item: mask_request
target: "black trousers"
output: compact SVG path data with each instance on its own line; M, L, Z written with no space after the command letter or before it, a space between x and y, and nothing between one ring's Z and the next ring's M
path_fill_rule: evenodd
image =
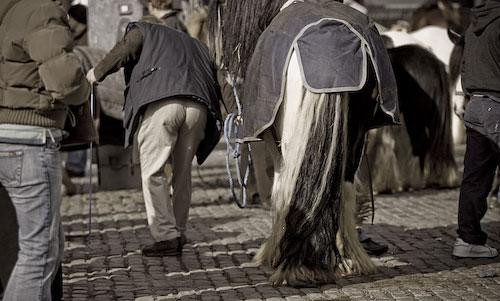
M458 236L467 243L481 245L485 244L487 239L487 234L481 230L480 222L486 213L487 209L487 197L492 187L496 169L500 160L500 149L493 141L473 129L467 128L466 132L467 136L466 149L464 160L464 173L460 191L458 219Z

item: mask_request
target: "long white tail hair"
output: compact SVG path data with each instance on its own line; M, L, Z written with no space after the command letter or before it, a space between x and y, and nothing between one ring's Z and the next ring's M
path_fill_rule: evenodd
M275 270L270 280L275 284L302 285L331 282L337 276L354 272L365 273L372 271L375 267L360 244L355 229L355 197L353 185L344 181L347 145L347 126L349 105L347 94L317 94L306 90L303 85L297 60L294 53L288 69L285 96L275 123L279 138L281 138L281 164L274 166L276 170L272 195L275 208L272 233L256 255L257 262L271 266Z

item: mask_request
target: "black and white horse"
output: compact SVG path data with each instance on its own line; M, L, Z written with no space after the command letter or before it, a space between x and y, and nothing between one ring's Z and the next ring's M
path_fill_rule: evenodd
M377 83L374 70L368 67L367 81L359 91L347 93L315 93L310 90L301 75L301 67L297 52L291 49L284 73L282 96L272 124L260 135L273 152L275 172L272 194L273 210L273 226L269 238L264 242L256 256L256 261L273 269L271 280L274 284L303 285L330 282L340 275L371 272L375 267L360 244L355 229L355 206L354 175L360 160L364 142L364 137L376 107ZM237 88L249 83L245 73L251 59L256 59L254 50L260 36L283 7L292 2L268 0L227 0L225 4L217 3L213 5L209 16L211 27L209 34L211 47L221 67L227 70ZM243 99L242 104L247 112L256 108L251 99ZM243 122L249 118L244 109ZM326 1L305 1L304 4ZM291 19L286 22L296 22Z

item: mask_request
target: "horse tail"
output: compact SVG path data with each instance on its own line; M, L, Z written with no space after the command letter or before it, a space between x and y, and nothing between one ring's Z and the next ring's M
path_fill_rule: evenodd
M419 156L421 168L424 172L427 185L441 187L452 187L458 184L457 168L453 153L453 142L451 128L451 103L449 81L445 66L431 53L423 48L413 45L407 45L390 50L391 59L398 81L398 88L400 95L400 106L412 145L414 155Z
M372 270L374 266L360 245L354 226L355 197L353 185L345 183L344 177L346 162L347 142L348 98L340 94L318 94L305 91L299 108L293 118L285 118L283 128L294 136L288 140L284 137L282 141L282 163L276 179L272 197L276 207L276 214L271 235L255 257L257 261L271 266L276 270L270 279L276 286L285 282L289 285L306 285L312 283L325 283L333 281L337 275L355 272L367 272Z
M443 64L436 64L436 68L435 72L439 83L435 92L435 97L437 109L430 128L431 132L430 150L428 154L429 160L427 183L428 185L440 187L454 187L458 185L458 179L457 168L454 156L454 151L452 131L452 109L449 79L448 75Z

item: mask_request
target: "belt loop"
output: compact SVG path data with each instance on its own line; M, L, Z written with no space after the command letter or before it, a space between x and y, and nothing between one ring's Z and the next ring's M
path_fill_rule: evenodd
M43 142L45 145L47 142L46 137L47 139L47 134L48 132L48 136L51 138L52 143L56 144L57 143L54 136L53 135L52 131L49 129L44 129Z

